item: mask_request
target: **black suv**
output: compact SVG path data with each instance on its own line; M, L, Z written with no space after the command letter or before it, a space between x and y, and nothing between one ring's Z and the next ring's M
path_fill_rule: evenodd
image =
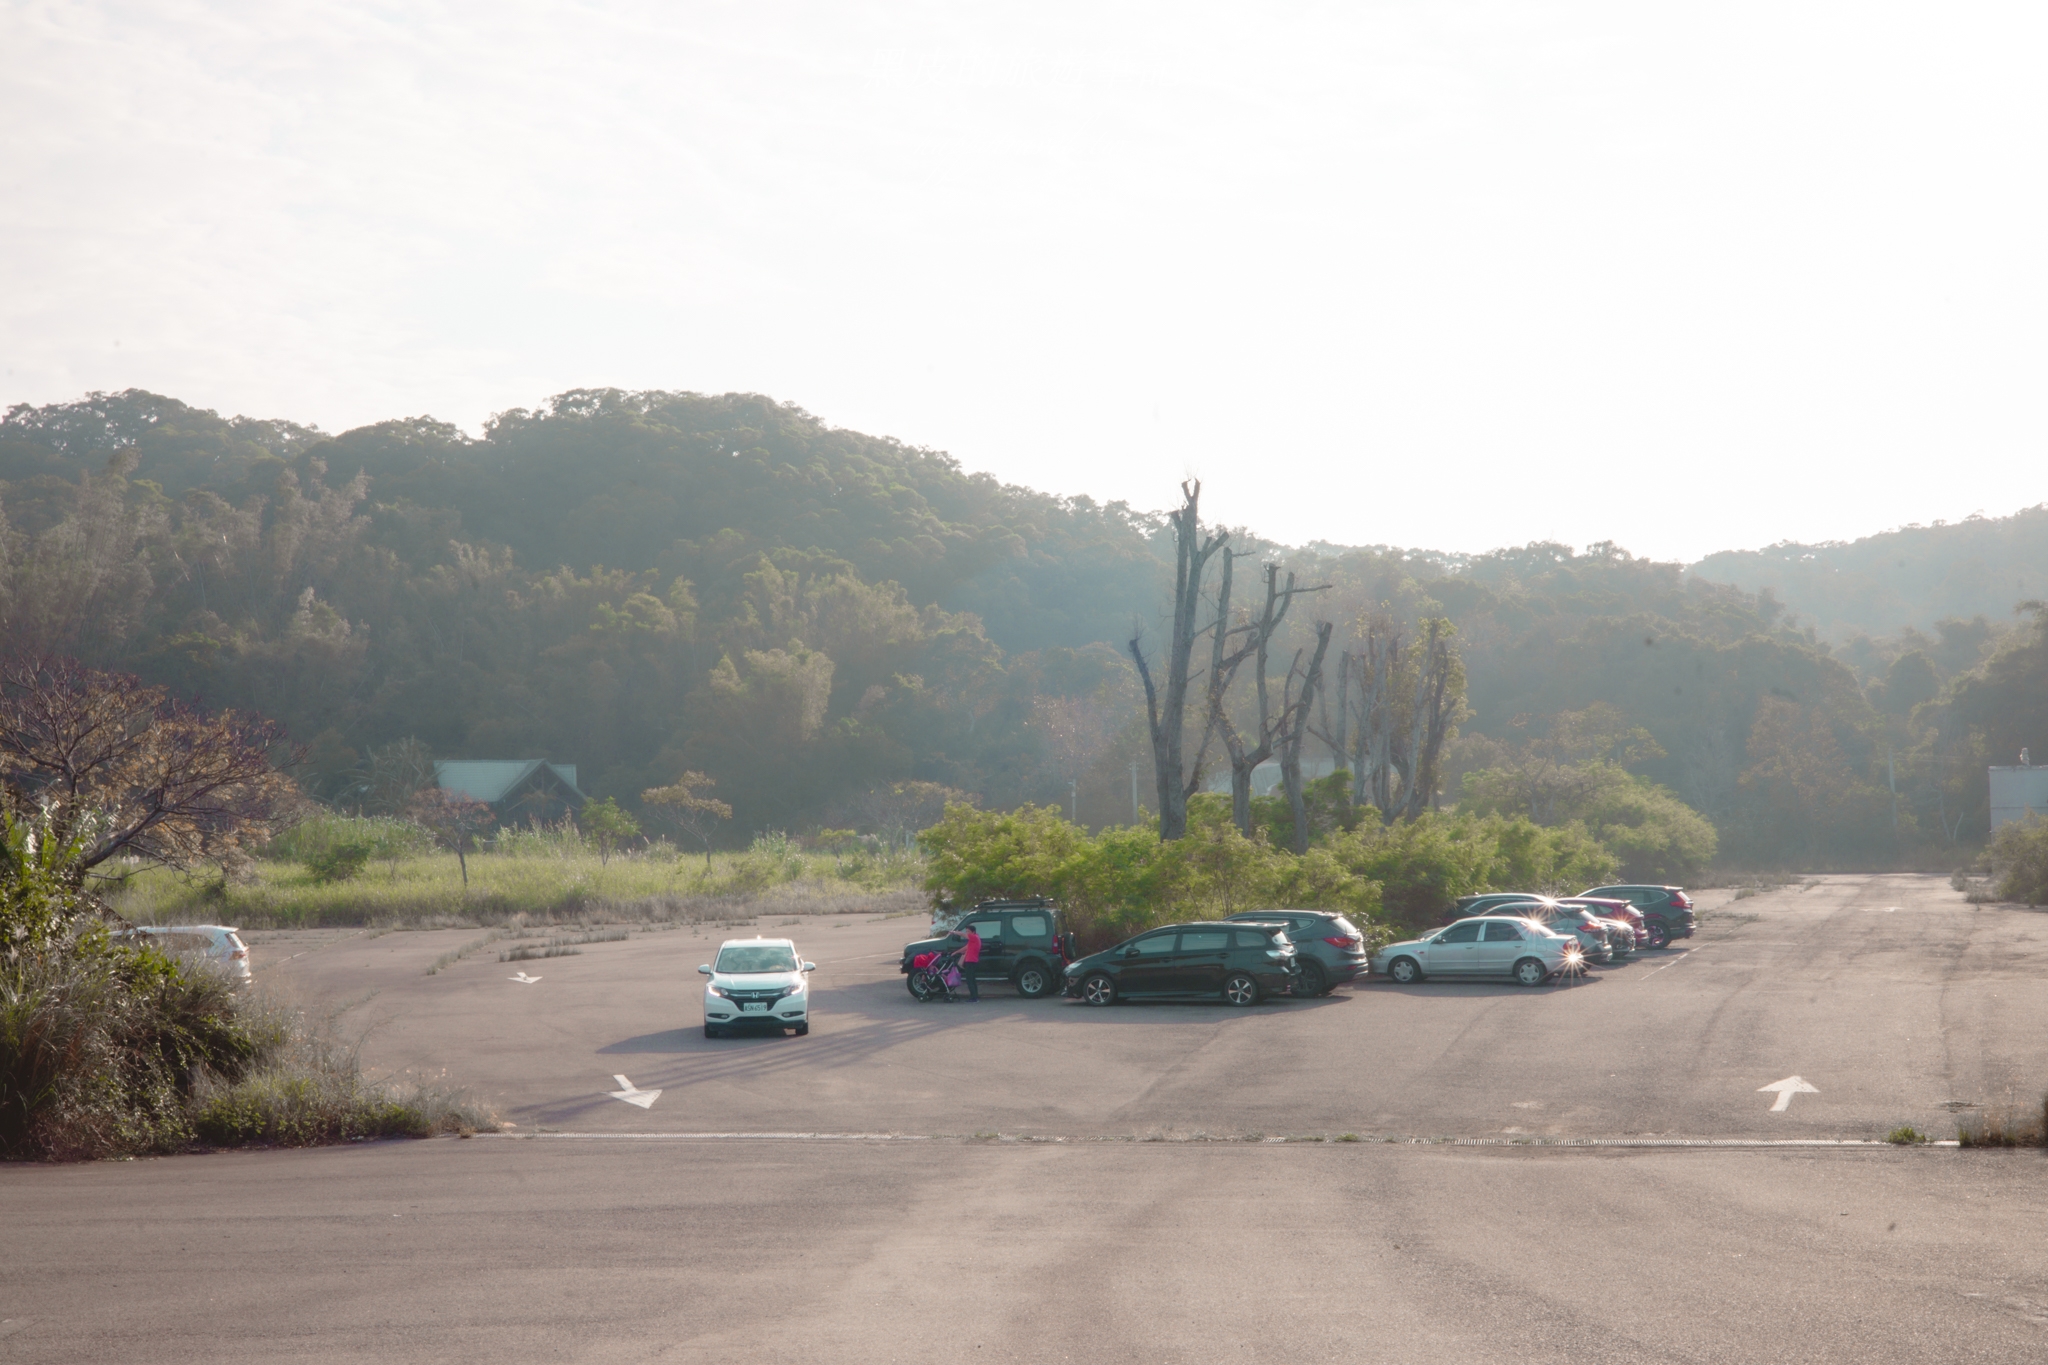
M1231 922L1275 923L1284 926L1297 951L1298 976L1293 987L1296 994L1305 997L1323 995L1338 985L1370 974L1369 958L1359 929L1340 913L1301 910L1271 910L1241 913L1228 917Z
M1582 898L1603 898L1627 900L1642 914L1650 948L1664 948L1672 939L1693 937L1696 929L1696 916L1691 902L1681 887L1650 884L1620 884L1594 888L1581 893Z
M971 924L981 937L981 955L975 975L977 982L1008 981L1026 998L1037 998L1057 992L1071 947L1071 936L1065 932L1058 906L1046 899L1022 901L983 901L961 917L950 935L906 944L899 968L914 996L920 979L912 974L912 959L923 953L956 949L964 941L964 930Z
M1160 927L1066 966L1064 992L1097 1007L1125 998L1222 998L1233 1006L1249 1006L1268 996L1289 994L1294 984L1296 952L1282 925L1263 923L1211 922Z

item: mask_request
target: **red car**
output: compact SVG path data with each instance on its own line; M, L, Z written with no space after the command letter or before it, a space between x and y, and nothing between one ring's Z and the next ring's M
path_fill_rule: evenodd
M1609 898L1580 896L1576 897L1559 898L1558 904L1588 908L1602 918L1623 921L1629 924L1633 932L1635 945L1639 949L1646 947L1650 941L1644 915L1629 901Z

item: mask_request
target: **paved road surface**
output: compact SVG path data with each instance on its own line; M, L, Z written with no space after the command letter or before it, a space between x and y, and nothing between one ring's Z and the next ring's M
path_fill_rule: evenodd
M806 922L786 929L822 967L809 1038L702 1039L694 968L714 945L682 930L587 946L580 956L499 965L496 943L428 976L425 971L479 933L263 936L257 972L363 1030L370 1064L469 1084L518 1126L511 1136L0 1171L0 1361L857 1361L911 1358L1346 1361L2041 1361L2048 1355L2048 1162L2038 1154L1878 1147L1660 1149L1454 1146L1373 1139L1869 1138L1903 1122L1946 1137L1959 1107L2029 1099L2048 1082L2048 915L1965 905L1936 878L1845 877L1709 909L1697 940L1562 989L1376 984L1248 1011L1184 1004L1099 1010L990 992L983 1006L918 1006L892 966L915 921ZM894 1132L889 1141L702 1140L659 1135L718 1131ZM1762 1086L1796 1074L1816 1088L1777 1113ZM608 1097L616 1073L663 1095L645 1110ZM1351 1133L1358 1143L1272 1141Z
M1 1172L0 1360L48 1362L442 1362L1025 1361L1646 1362L1895 1365L2048 1359L2048 1164L2035 1155L1937 1150L1611 1152L1358 1145L693 1143L541 1138L463 1140Z

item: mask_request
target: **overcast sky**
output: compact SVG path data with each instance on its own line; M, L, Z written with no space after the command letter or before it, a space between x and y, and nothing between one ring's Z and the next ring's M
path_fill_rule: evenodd
M2036 4L1566 3L835 3L235 3L0 0L0 402L48 403L135 385L229 412L346 426L426 412L465 426L579 385L761 391L849 427L947 450L969 468L1045 489L1163 507L1185 473L1204 478L1208 511L1274 538L1479 550L1538 539L1613 541L1659 559L2014 509L2043 501L2048 245L2048 10Z

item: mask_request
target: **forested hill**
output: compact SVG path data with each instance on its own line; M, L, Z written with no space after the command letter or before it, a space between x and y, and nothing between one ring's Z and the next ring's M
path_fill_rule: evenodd
M913 601L977 614L1006 649L1023 650L1117 638L1128 629L1130 607L1164 581L1150 544L1158 519L1084 498L1060 499L964 472L950 456L827 426L801 410L760 396L592 391L561 394L541 410L500 413L479 441L431 418L391 421L332 436L288 422L229 419L139 390L41 409L15 408L0 425L0 479L15 485L8 498L15 523L60 515L47 481L99 473L115 450L133 450L132 480L151 484L171 501L208 493L235 505L271 494L280 471L342 487L360 473L368 479L370 536L418 569L442 559L451 540L503 548L526 568L609 566L687 578L715 599L737 591L729 569L760 554L794 551L844 562L869 583L897 581Z
M1131 819L1135 766L1147 763L1140 694L1124 645L1135 622L1157 648L1173 549L1156 515L999 484L941 454L827 426L799 409L757 396L591 390L497 417L479 439L423 417L330 435L292 422L231 419L138 391L10 412L0 422L0 630L9 649L64 652L280 719L313 748L300 779L319 796L355 800L372 754L409 739L436 757L541 757L578 764L585 789L626 801L695 768L736 808L729 833L885 823L875 796L917 782L927 804L949 787L996 807L1058 801L1094 824ZM1677 565L1637 559L1616 547L1538 544L1476 556L1322 545L1288 551L1238 534L1232 544L1331 586L1289 619L1274 653L1282 671L1318 616L1338 624L1331 657L1361 646L1368 621L1454 622L1470 709L1447 755L1443 800L1458 800L1464 771L1538 762L1557 719L1603 702L1654 742L1630 745L1631 765L1713 819L1730 858L1755 863L1868 858L1983 834L1986 743L2048 751L2048 737L1953 706L2000 656L2007 690L2033 677L2006 599L1984 589L1999 621L1948 621L1930 636L1865 616L1891 633L1832 652L1773 598ZM1789 584L1782 596L1804 617L1823 613ZM1204 516L1227 525L1233 509L1209 503Z
M2017 602L2048 597L2048 504L1999 518L1974 516L1959 523L1904 527L1852 541L1815 544L1781 543L1762 550L1716 552L1690 567L1689 573L1708 580L1731 583L1751 592L1770 591L1829 641L1846 642L1861 634L1885 637L1908 627L1929 631L1944 619L1983 616L1992 622L2011 623Z

